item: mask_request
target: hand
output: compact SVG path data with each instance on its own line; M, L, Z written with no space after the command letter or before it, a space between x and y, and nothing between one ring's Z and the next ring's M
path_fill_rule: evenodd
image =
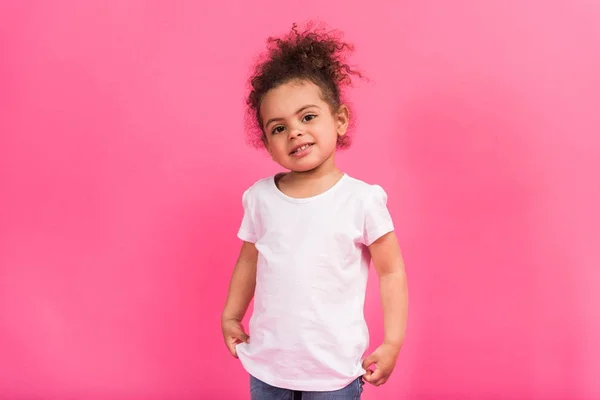
M363 376L364 380L375 386L379 386L385 383L388 379L395 367L399 351L399 347L385 343L380 346L368 357L364 360L362 365L366 372ZM375 364L375 371L368 368L373 364Z
M249 341L249 336L245 332L243 326L239 320L231 318L222 320L222 330L224 339L228 349L234 358L238 358L236 349L236 345L243 342L248 343Z

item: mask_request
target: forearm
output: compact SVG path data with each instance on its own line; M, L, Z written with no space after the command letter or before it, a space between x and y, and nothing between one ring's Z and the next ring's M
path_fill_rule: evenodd
M390 273L382 274L379 279L380 289L380 293L383 311L384 329L384 342L400 349L404 341L407 320L408 306L408 291L405 270L402 268Z
M235 319L241 321L244 317L247 311L249 305L254 295L256 280L256 263L248 261L238 261L235 267L231 278L227 300L222 315L222 319Z

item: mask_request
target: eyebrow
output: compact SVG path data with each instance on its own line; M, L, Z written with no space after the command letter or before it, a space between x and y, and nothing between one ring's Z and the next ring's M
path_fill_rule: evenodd
M299 114L305 110L312 107L319 108L317 105L309 104L311 105L306 105L297 110L294 115L298 115ZM272 122L282 121L285 119L283 118L272 118L268 120L264 126L265 126L265 128L269 126L269 124L274 123Z

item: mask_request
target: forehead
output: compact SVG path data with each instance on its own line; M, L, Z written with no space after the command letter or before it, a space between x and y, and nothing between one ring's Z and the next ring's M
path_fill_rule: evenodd
M267 92L261 103L261 115L264 120L275 117L283 117L294 114L298 109L309 104L314 104L323 107L328 105L322 98L322 93L320 88L316 84L306 81L293 81L281 85Z

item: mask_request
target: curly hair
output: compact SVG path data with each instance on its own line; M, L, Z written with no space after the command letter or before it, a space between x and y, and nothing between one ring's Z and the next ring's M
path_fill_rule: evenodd
M352 83L352 74L362 78L361 73L350 67L346 62L346 56L354 50L353 45L341 41L341 32L327 32L323 28L314 29L310 23L304 31L299 31L297 24L293 24L291 31L281 38L271 37L267 38L267 50L262 59L256 66L254 72L249 81L250 85L250 92L246 100L247 110L247 125L250 143L259 148L264 147L266 138L262 126L260 111L260 105L267 92L283 84L296 80L312 82L320 88L323 100L330 106L332 112L338 110L343 102L343 94L342 89ZM347 134L338 138L337 148L343 148L349 147L351 137Z

